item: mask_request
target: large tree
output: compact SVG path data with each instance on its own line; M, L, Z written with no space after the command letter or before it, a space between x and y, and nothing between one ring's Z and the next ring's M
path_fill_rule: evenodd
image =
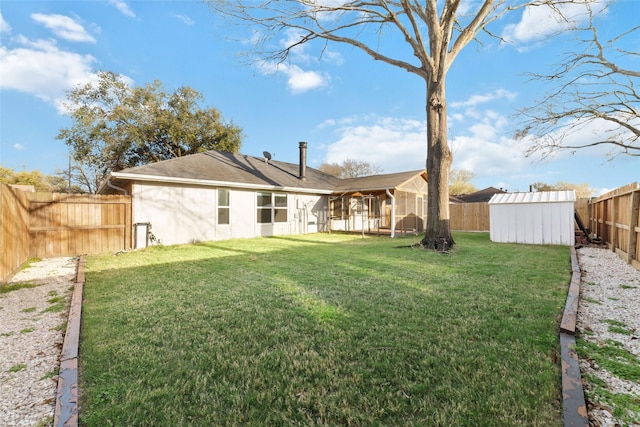
M608 149L607 155L611 159L621 154L640 157L640 95L638 91L640 84L640 54L635 43L640 35L640 26L621 30L615 37L604 40L600 36L595 14L591 10L587 28L577 27L573 29L579 37L575 50L566 54L551 73L533 75L535 79L547 82L551 85L549 92L534 105L519 112L524 119L520 125L519 136L530 139L532 143L527 155L540 154L543 158L561 150L574 150L600 146ZM625 50L624 45L632 46Z
M60 131L57 138L65 141L71 150L73 165L70 171L72 180L90 192L95 192L97 186L110 172L214 149L235 152L239 150L242 139L242 129L223 119L219 111L213 107L203 108L199 104L203 99L203 95L186 85L168 93L159 80L141 87L131 87L123 77L112 72L99 72L97 81L79 86L68 93L67 108L74 124Z
M207 0L215 11L248 27L263 43L256 44L256 55L285 62L290 53L299 46L316 40L350 45L364 52L374 59L397 67L418 76L424 81L427 128L427 148L426 165L428 177L428 202L426 232L421 242L421 246L444 251L454 245L449 222L448 185L452 156L447 137L446 76L456 57L489 24L508 11L534 2L498 0L471 1L453 0L276 0L267 1ZM295 30L300 36L284 46L267 44L271 38L288 30ZM399 37L404 40L408 49L386 48L388 44L381 42L382 37ZM553 3L546 0L537 0L535 4Z
M68 185L61 177L46 175L38 170L28 171L16 171L10 168L5 168L0 165L0 183L33 186L36 192L68 192Z

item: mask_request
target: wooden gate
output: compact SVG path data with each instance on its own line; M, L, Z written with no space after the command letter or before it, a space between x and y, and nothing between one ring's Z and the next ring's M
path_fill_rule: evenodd
M28 193L29 201L30 221L29 225L30 245L30 257L45 258L110 252L131 249L131 196L115 195L73 195L57 193Z

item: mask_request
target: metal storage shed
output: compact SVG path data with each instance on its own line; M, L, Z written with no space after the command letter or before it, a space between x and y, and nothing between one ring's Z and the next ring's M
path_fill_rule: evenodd
M490 214L490 237L493 242L514 243L567 245L573 246L575 242L574 211L574 204L576 200L575 192L571 190L564 191L552 191L540 192L495 194L489 202Z

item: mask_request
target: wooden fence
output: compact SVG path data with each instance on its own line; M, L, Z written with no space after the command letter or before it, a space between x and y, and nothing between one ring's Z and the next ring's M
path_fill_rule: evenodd
M454 203L450 204L450 225L452 230L459 231L490 231L490 211L488 203L484 202L478 202L474 203ZM575 203L575 209L581 217L582 221L586 224L589 217L589 198L578 198Z
M30 224L29 228L30 240L30 256L40 258L112 252L131 248L131 197L121 195L73 195L57 193L30 193Z
M0 184L0 255L1 259L0 266L0 281L12 276L17 272L22 264L28 260L29 256L29 204L27 193L11 186L4 184Z
M450 204L450 226L451 230L462 231L490 231L490 226L489 205L485 202L478 202L474 203L456 203Z
M640 229L639 225L640 219L640 186L637 182L619 188L603 195L592 201L590 205L589 224L591 232L604 241L611 250L615 252L627 262L640 270Z
M0 268L0 281L7 281L30 257L43 258L112 252L130 249L132 238L131 196L113 195L74 195L55 193L27 193L0 183L2 202L0 209L1 220L0 243L2 250L2 264Z

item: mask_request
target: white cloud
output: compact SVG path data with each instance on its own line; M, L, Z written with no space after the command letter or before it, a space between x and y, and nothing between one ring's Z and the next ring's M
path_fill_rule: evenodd
M326 161L339 163L349 158L369 162L389 173L424 168L426 161L426 123L422 121L387 117L368 116L338 120L327 120L318 127L324 129L333 128L338 139L327 146ZM531 160L524 157L522 143L506 136L509 119L491 110L481 111L479 120L465 118L464 124L456 124L459 135L452 138L450 144L454 157L453 168L464 169L474 172L478 177L491 177L511 175L518 173L527 167Z
M1 11L0 14L0 34L3 33L10 33L11 31L11 26L6 22L2 16Z
M516 44L523 44L540 42L548 37L556 34L588 20L588 9L590 8L594 14L604 13L606 9L606 3L598 0L583 0L573 3L557 3L552 7L546 4L539 6L527 6L523 11L519 23L507 25L502 33L502 37L506 42Z
M31 18L35 21L42 24L53 32L57 36L66 40L78 42L88 42L95 43L96 40L84 29L84 27L68 16L53 14L46 15L44 14L36 13L31 15Z
M380 167L387 173L409 170L424 169L426 162L426 122L406 119L371 116L367 117L349 118L336 121L326 121L321 125L324 129L334 124L337 125L335 131L338 135L338 140L328 145L326 161L332 163L340 163L349 158L367 162Z
M130 17L135 17L136 15L127 3L126 1L122 0L109 0L109 4L110 4L114 6L124 15Z
M181 21L185 24L189 26L191 26L195 24L195 21L193 20L189 17L185 15L177 14L173 14L173 16Z
M277 73L284 74L287 78L287 85L289 89L294 95L303 93L315 89L327 86L330 81L330 77L325 73L314 71L306 71L296 65L291 65L283 63L276 64L267 62L256 64L260 72L266 75Z
M82 55L72 52L60 50L54 41L48 40L41 40L31 41L20 35L17 40L22 46L11 50L4 46L0 46L0 62L2 66L2 77L0 81L0 90L15 90L28 93L56 106L59 112L64 112L62 103L66 98L66 92L79 84L88 82L96 77L91 68L96 59L90 55Z
M458 136L451 141L455 151L454 156L453 168L472 171L478 176L492 176L512 174L521 171L530 161L524 157L522 145L510 138L503 136L497 136L495 128L490 132L486 132L489 125L474 128L470 135ZM491 139L486 137L492 135Z
M329 80L326 74L314 71L306 71L295 65L287 66L282 65L278 67L278 71L284 73L288 78L288 85L293 94L298 94L306 92L310 90L326 86Z
M451 102L450 106L453 108L468 107L475 107L479 105L497 100L502 99L512 100L516 98L517 94L513 92L503 89L498 89L489 93L472 95L468 100L455 102Z
M16 143L12 145L15 150L21 150L19 151L26 150L26 147L23 145L19 143Z

